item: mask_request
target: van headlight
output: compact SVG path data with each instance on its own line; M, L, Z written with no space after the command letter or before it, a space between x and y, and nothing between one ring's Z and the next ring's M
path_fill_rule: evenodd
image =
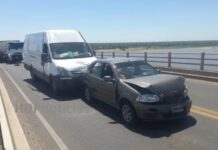
M142 94L144 95L139 95L136 99L137 102L146 103L152 103L159 102L159 100L160 100L158 96L154 94Z
M59 76L66 77L71 76L69 72L65 69L61 67L59 67L57 68L58 74Z

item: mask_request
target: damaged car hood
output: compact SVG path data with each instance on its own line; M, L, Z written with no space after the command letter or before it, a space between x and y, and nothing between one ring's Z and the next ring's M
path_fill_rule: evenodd
M124 82L128 84L133 85L139 86L139 87L148 89L156 93L157 94L161 94L166 93L173 90L181 90L185 88L184 81L185 83L185 79L183 77L179 76L164 74L155 74L155 75L140 77L132 79L127 79L123 80Z

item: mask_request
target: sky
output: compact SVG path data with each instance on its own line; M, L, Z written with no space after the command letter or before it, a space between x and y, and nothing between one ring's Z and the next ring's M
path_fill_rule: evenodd
M88 42L94 43L103 42L140 42L163 41L175 41L210 40L218 40L218 0L134 0L54 0L2 0L0 3L0 40L19 40L23 41L26 34L51 29L76 29L81 32Z

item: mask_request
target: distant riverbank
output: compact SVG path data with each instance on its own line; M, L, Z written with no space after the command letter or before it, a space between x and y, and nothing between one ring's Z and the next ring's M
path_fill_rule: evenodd
M194 48L213 47L218 47L218 41L214 41L183 41L165 42L137 42L119 43L90 43L92 49L99 50L112 50L110 49L117 50L125 51L140 50L151 50L170 49L179 49L190 48Z
M163 51L180 52L188 52L192 53L197 52L203 52L214 53L218 53L218 46L211 46L209 47L194 47L178 48L179 47L171 48L155 48L151 49L139 48L129 48L124 50L120 49L116 48L118 49L99 49L96 51L114 52L112 51L117 52L126 52L131 51L129 52L133 51L137 52L150 51L158 52L159 51Z

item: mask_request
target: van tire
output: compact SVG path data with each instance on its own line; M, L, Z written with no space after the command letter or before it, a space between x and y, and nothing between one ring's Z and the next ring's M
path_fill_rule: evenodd
M34 82L37 82L38 80L37 76L35 75L32 69L31 68L30 73L31 77Z
M54 79L55 78L51 78L50 83L52 95L55 97L59 95L60 94L60 90L58 89L57 84Z

